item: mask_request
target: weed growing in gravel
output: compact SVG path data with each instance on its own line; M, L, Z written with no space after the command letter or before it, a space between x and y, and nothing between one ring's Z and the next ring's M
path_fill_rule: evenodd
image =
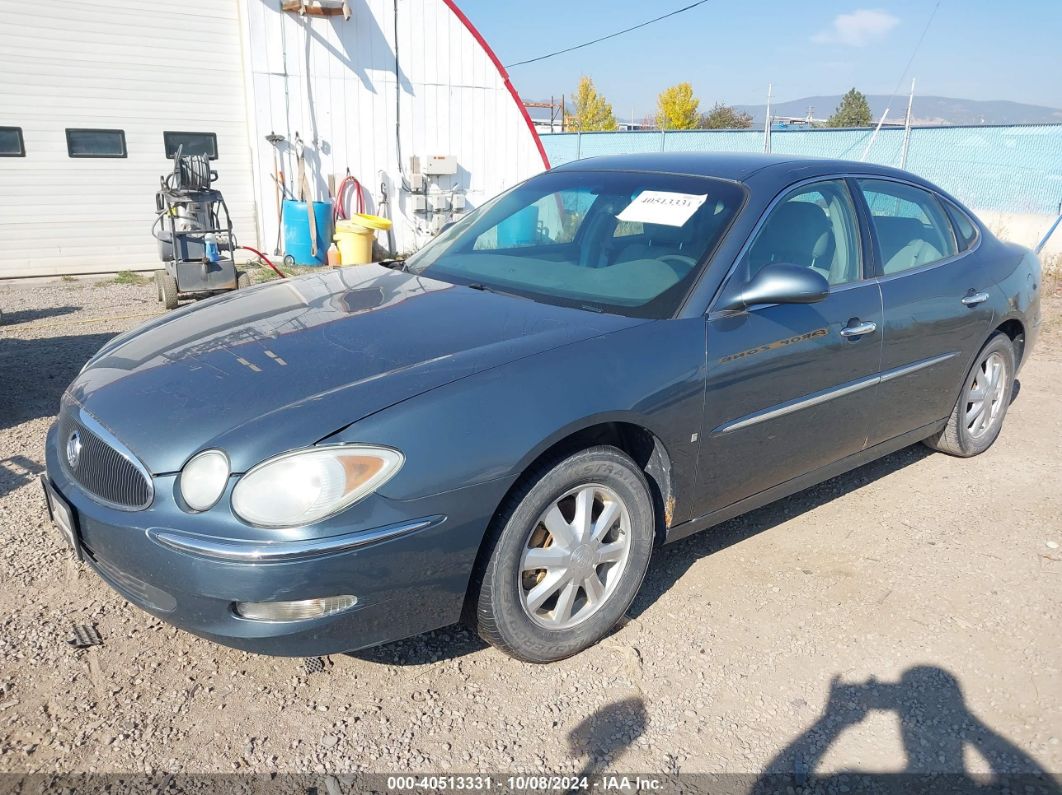
M148 280L136 272L126 270L119 272L113 280L113 283L123 285L139 285L146 284Z
M256 284L275 280L280 278L272 269L256 262L248 262L242 266L252 282ZM327 268L308 266L288 266L277 264L281 271L290 277L298 276L308 273L327 271Z
M62 282L75 282L77 281L76 277L67 274L60 276Z

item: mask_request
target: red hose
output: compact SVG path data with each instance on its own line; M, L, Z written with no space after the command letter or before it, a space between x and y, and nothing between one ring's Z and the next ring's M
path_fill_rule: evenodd
M238 248L250 251L271 268L276 274L282 278L287 278L286 274L279 270L275 264L263 253L251 247L244 245L242 245Z
M352 183L356 189L356 212L361 213L365 211L364 195L362 186L356 178L349 174L342 181L336 193L336 197L334 205L333 222L342 218L344 219L349 217L344 205L344 197L348 183Z

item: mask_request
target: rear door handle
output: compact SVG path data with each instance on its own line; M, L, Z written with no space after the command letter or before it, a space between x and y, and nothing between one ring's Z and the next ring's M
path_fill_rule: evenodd
M853 338L872 333L877 329L876 323L870 322L862 322L855 325L851 325L844 328L840 331L841 336L848 338Z
M961 300L964 305L968 307L972 307L982 303L988 300L990 296L987 292L977 292L968 294L964 297Z

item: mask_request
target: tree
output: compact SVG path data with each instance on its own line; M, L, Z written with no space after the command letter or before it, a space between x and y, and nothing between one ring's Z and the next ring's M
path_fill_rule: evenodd
M872 117L867 97L853 87L842 98L833 115L828 118L827 127L863 127L871 125Z
M717 102L709 112L701 115L698 122L698 127L706 129L743 129L752 127L752 116L745 112L736 111L733 107Z
M611 104L606 101L603 95L598 93L591 79L587 76L583 76L580 80L574 99L574 110L566 120L566 129L573 131L615 131L617 127Z
M678 130L695 129L698 125L699 117L698 112L699 100L694 96L692 87L689 82L683 82L666 89L658 95L658 105L657 124L661 129L670 130Z

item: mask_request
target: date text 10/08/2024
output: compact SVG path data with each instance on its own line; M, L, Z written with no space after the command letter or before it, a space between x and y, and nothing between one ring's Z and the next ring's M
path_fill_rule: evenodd
M586 791L595 790L622 792L641 792L662 790L663 780L647 776L605 775L593 778L583 775L540 775L528 774L496 777L485 775L448 775L388 776L387 781L387 790L400 792L435 791L488 791L496 789L522 791Z

